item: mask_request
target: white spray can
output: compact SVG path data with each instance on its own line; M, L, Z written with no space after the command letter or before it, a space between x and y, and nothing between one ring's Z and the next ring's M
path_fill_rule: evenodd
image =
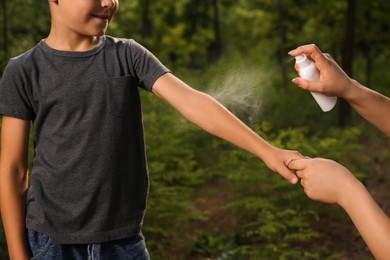
M306 80L314 81L319 79L319 73L314 63L314 62L309 59L308 59L306 55L300 55L295 57L296 63L299 67L299 71L300 77ZM326 96L326 95L316 92L311 92L312 95L318 104L324 112L327 112L333 109L336 104L337 100L337 97Z

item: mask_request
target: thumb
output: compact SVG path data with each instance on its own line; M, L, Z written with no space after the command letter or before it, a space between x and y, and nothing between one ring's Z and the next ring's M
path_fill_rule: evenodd
M321 89L321 83L318 81L311 81L303 79L303 78L298 77L293 79L292 78L292 83L293 83L297 85L301 88L308 91L317 92Z
M278 170L278 173L284 178L288 181L293 184L296 184L298 182L298 178L291 170L285 166L284 167Z
M288 164L288 168L291 170L296 170L294 171L303 170L307 167L308 159L310 158L308 157L304 159L299 159L293 160Z

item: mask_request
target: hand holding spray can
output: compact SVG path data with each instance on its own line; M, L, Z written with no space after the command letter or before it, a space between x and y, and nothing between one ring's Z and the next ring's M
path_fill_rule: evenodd
M296 63L299 67L299 71L300 77L306 80L314 81L319 79L319 73L314 63L314 62L309 59L308 59L306 55L300 55L295 57ZM332 97L316 92L311 92L312 95L318 104L324 112L327 112L333 109L336 104L337 100L337 97Z

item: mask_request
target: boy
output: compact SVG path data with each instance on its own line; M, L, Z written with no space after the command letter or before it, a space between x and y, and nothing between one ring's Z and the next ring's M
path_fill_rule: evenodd
M132 40L113 38L105 35L108 24L118 9L119 0L48 0L51 14L51 29L49 35L32 49L11 61L7 66L0 84L0 112L3 116L2 127L0 173L0 196L1 210L11 259L26 259L30 256L41 259L149 259L141 232L148 188L148 182L140 102L138 86L150 91L166 101L181 113L186 119L209 133L224 139L264 160L267 165L292 183L297 183L297 178L286 166L291 160L302 158L299 153L275 148L262 139L212 98L191 88L174 76L147 50ZM27 153L29 124L31 120L35 126L34 143L35 151L31 176L31 186L27 191Z

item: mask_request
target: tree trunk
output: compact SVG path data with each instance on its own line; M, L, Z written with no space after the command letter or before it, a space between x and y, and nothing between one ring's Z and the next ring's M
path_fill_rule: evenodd
M353 57L355 29L355 22L356 0L348 0L347 14L346 25L346 29L343 47L342 52L342 63L341 65L344 71L351 77L353 73L352 69L353 67ZM351 119L351 108L349 104L344 100L340 98L339 109L339 127L345 127L350 123Z
M284 24L285 11L283 5L283 1L278 1L277 3L278 15L278 21L279 27L278 25L279 37L279 41L280 39L279 46L279 56L281 67L282 78L283 82L283 85L286 89L288 86L288 82L289 82L287 73L286 54L285 46L286 40L286 32Z
M2 11L1 9L1 14L3 18L1 22L2 24L2 45L0 48L2 49L0 52L0 77L3 73L3 69L9 57L9 50L8 46L9 42L8 35L8 25L7 8L7 4L6 0L3 0L1 5Z
M222 52L222 42L220 28L220 22L219 11L218 0L212 0L213 10L213 21L214 39L209 48L209 57L212 62L217 60L220 56Z
M368 88L369 87L371 86L372 68L373 65L372 50L370 42L371 39L369 39L366 37L365 41L364 39L365 44L363 52L366 60L366 70L365 72L366 76L366 80L365 84ZM371 31L372 23L372 14L370 1L369 1L365 4L369 4L365 12L365 16L366 24L365 29L366 33Z
M152 33L151 31L152 29L152 25L150 17L150 4L152 0L139 0L139 4L142 8L142 18L141 16L142 21L141 36L144 38L150 37Z
M3 14L2 12L3 20L2 22L3 26L3 33L2 31L3 37L3 46L4 56L7 57L8 57L8 28L7 11L7 0L3 0L2 4Z
M366 73L365 71L366 76L366 80L365 85L368 87L372 86L371 85L372 77L373 59L371 53L370 47L369 47L366 49L368 53L366 55Z

